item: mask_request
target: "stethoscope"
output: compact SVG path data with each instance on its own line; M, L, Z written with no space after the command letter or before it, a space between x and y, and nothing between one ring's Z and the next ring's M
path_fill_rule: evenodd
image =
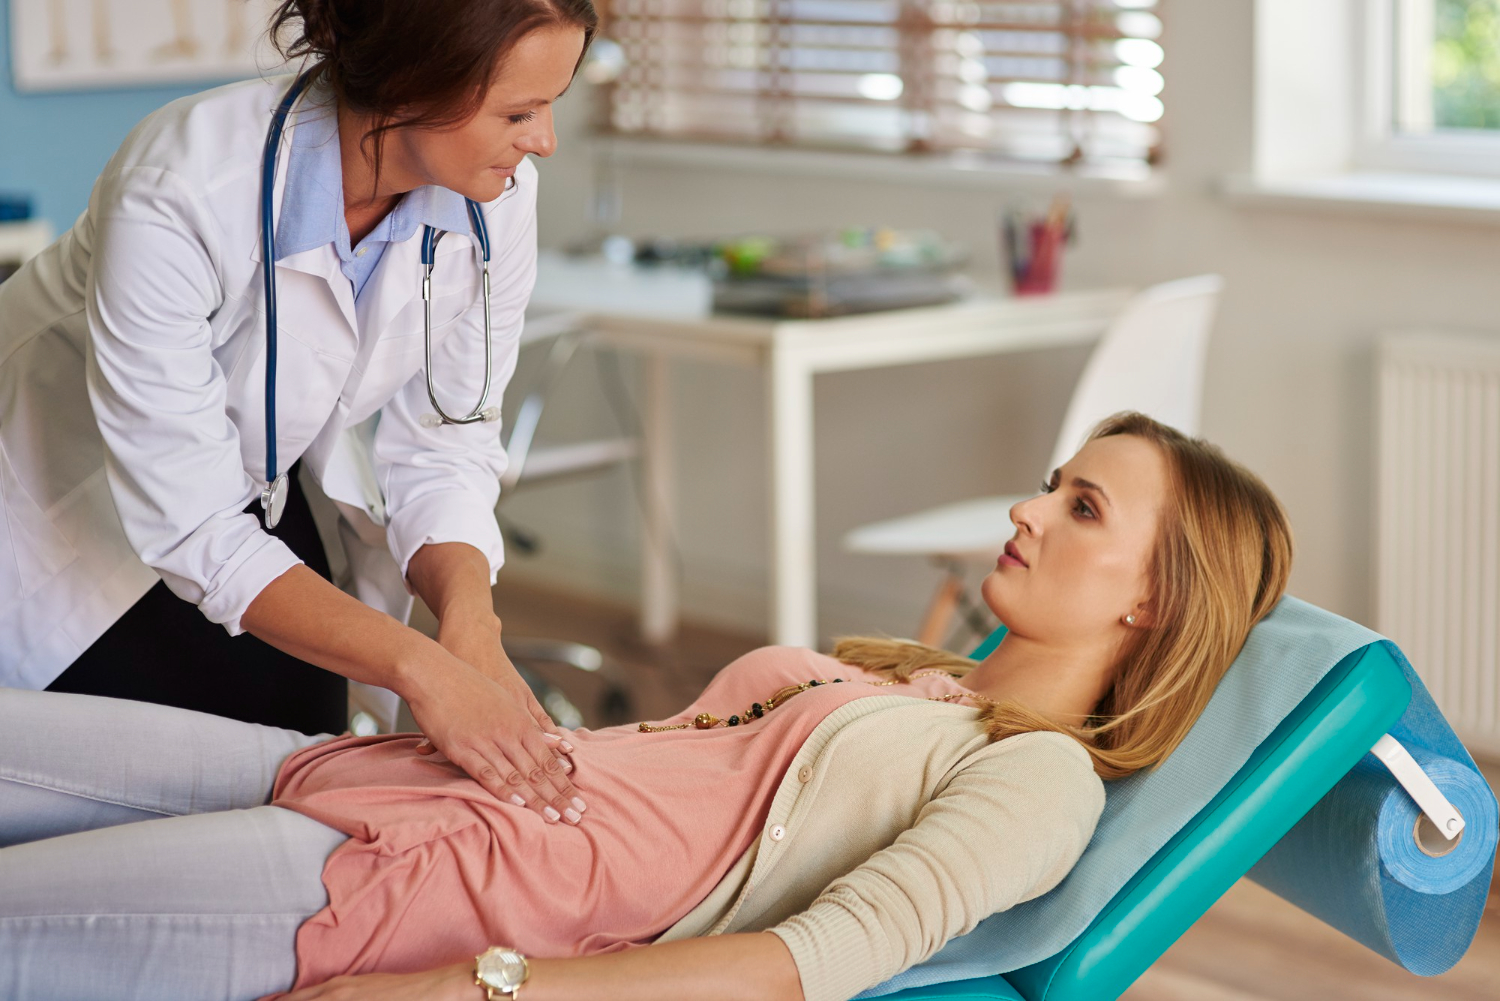
M277 473L275 395L277 355L277 303L273 249L273 195L276 167L284 125L294 103L306 87L312 74L308 71L297 78L274 113L267 136L262 171L261 215L261 249L266 308L267 353L265 395L266 445L266 485L260 497L266 529L273 529L281 520L288 489L287 473ZM436 247L444 232L425 226L421 246L423 273L421 290L424 307L424 334L427 394L435 412L420 416L418 423L425 428L498 421L500 408L488 405L491 388L492 358L489 261L490 244L482 209L474 200L464 199L481 258L485 361L484 382L480 399L466 416L449 416L437 399L432 373L431 277L434 268Z

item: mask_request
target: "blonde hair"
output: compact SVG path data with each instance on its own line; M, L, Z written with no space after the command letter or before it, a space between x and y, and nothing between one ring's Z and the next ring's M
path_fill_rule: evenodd
M1132 435L1156 445L1167 459L1171 488L1148 573L1153 627L1136 631L1117 664L1114 683L1083 727L1060 724L1014 701L982 708L980 719L992 741L1035 730L1059 732L1076 738L1091 755L1096 772L1105 779L1122 777L1165 760L1191 729L1255 623L1271 611L1284 593L1292 559L1292 534L1279 502L1260 479L1207 442L1186 435L1143 414L1125 411L1104 420L1091 433L1089 441L1120 435ZM904 680L919 669L942 668L960 677L977 665L967 657L904 640L864 637L838 640L832 655L842 662Z

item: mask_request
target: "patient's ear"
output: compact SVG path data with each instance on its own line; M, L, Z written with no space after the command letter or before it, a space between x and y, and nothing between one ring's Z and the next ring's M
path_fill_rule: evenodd
M1122 624L1129 628L1135 629L1140 628L1151 628L1154 624L1154 617L1148 604L1143 602L1125 614L1121 619Z

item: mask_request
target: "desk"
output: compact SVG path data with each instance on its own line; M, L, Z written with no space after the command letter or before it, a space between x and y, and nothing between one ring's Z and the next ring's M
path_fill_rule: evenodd
M1130 295L1122 289L1064 293L1036 298L975 298L954 304L819 320L795 320L711 314L708 279L691 273L639 269L543 253L531 309L542 323L563 314L602 343L643 354L642 421L646 538L670 538L675 509L672 440L673 419L668 382L670 359L680 357L752 366L763 372L768 418L771 607L770 640L777 644L817 647L813 407L814 375L1086 344L1096 340ZM677 626L678 598L670 553L647 544L642 551L641 634L652 643L670 638Z

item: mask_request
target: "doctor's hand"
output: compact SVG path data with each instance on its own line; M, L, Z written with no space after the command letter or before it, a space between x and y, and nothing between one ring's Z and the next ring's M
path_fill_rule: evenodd
M559 729L536 698L503 649L499 619L486 610L486 614L445 616L440 622L437 638L440 645L493 680L526 707L544 733L558 740L563 739ZM570 745L563 750L571 751Z
M437 647L435 658L420 667L404 694L417 724L433 746L498 799L534 810L550 822L578 823L586 807L567 776L572 766L563 755L572 749L562 738L541 730L534 699L526 700L473 665ZM516 675L516 683L525 688Z

